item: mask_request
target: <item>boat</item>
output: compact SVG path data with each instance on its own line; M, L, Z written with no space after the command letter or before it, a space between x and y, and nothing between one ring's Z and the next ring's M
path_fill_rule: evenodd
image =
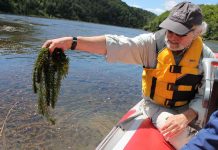
M146 117L143 107L144 107L144 102L145 101L141 100L126 113L118 122L104 139L100 143L95 150L175 150L175 148L167 142L158 130L152 123L150 119ZM207 105L207 112L205 116L205 125L208 120L209 116L218 108L218 101L215 100L218 99L218 93L214 92L218 90L218 53L216 53L216 58L203 58L203 66L205 70L205 75L206 85L204 97L204 101Z

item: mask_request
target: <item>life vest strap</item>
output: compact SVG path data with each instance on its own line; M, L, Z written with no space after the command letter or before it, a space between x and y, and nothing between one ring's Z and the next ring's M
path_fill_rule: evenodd
M193 90L191 91L174 91L173 95L172 100L177 101L188 101L194 98L196 91L197 90Z
M177 65L170 65L170 72L173 73L181 73L182 67Z
M175 101L170 99L166 99L165 103L164 101L164 106L171 108L180 107L181 107L189 103L191 101ZM185 102L187 103L184 103Z
M192 68L188 66L182 66L176 65L162 64L162 67L165 68L169 68L169 72L173 73L186 74L190 74L190 72L193 72L191 73L195 75L199 75L199 73L200 73L198 68ZM149 69L145 68L143 68L147 70Z
M187 103L184 103L185 102L183 101L179 102L181 101L175 101L170 99L166 99L165 103L163 104L167 107L172 108L184 106L184 105L189 103L189 101L187 101ZM178 103L183 103L185 104L182 105Z
M165 106L170 107L175 107L175 103L177 102L170 99L166 99L164 103Z
M153 77L152 80L151 90L150 94L150 98L153 99L155 91L157 78Z
M195 91L175 91L173 94L173 99L165 99L164 105L168 107L178 107L176 104L176 103L181 102L185 102L189 103L194 97L195 95ZM179 106L181 106L180 104Z
M189 91L196 90L199 86L199 84L195 85L177 85L173 83L167 83L167 86L167 90L170 91ZM160 83L160 85L163 84L161 85L166 84L166 83L165 83Z
M168 83L167 86L167 90L174 91L178 91L179 87L173 83Z
M178 85L188 85L195 86L195 85L199 86L199 84L200 84L203 77L203 75L195 75L191 74L187 74L183 76L176 80L175 84Z

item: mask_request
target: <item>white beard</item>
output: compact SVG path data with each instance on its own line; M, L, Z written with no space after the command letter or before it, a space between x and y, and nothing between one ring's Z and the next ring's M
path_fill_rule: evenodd
M172 51L180 51L186 48L187 47L185 47L180 44L177 44L179 45L175 48L171 47L171 45L166 35L165 38L165 43L168 49L170 49Z

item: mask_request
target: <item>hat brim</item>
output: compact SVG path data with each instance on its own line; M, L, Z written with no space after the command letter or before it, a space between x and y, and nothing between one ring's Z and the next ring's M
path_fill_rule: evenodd
M190 31L190 29L189 29L185 26L182 24L178 22L176 22L168 18L167 18L158 26L160 27L171 31L175 33L180 35L184 35Z

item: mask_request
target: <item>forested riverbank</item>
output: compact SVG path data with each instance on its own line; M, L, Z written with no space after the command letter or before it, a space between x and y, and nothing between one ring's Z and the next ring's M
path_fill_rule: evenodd
M16 14L23 15L27 15L44 17L53 18L63 18L71 20L76 20L97 23L115 25L120 26L137 28L141 28L151 20L155 18L155 14L151 12L137 8L128 6L128 5L120 0L19 0L21 1L13 0L0 0L0 12Z
M151 12L138 8L128 6L126 3L119 0L57 0L19 0L21 1L13 0L0 0L0 12L22 15L32 16L36 16L52 18L63 18L71 20L75 20L89 22L127 27L138 28L153 32L158 30L158 25L168 16L169 12L167 11L158 16ZM218 16L218 4L214 5L200 5L204 16L204 20L208 23L208 33L203 37L207 40L218 40L218 22L217 24Z

